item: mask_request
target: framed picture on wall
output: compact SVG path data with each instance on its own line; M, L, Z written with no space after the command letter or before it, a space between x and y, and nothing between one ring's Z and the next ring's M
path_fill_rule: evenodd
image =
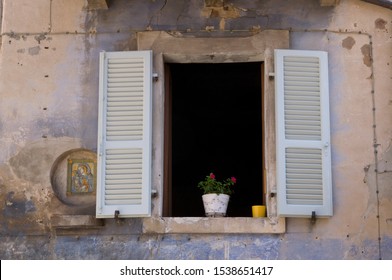
M75 159L68 159L68 168L67 181L68 179L67 188L67 195L76 195L91 194L95 194L96 190L96 170L97 166L95 160Z

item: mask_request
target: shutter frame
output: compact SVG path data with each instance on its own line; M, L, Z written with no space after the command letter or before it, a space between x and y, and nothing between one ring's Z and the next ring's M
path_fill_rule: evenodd
M152 51L128 51L124 52L100 52L99 84L98 141L98 161L96 214L97 218L115 218L115 212L119 211L119 217L142 217L151 216L151 162L152 114L151 103L152 81Z
M277 210L278 216L291 217L311 217L314 210L316 216L323 217L333 216L331 158L329 103L328 56L327 52L317 51L291 50L275 50L275 95L276 129L277 193Z

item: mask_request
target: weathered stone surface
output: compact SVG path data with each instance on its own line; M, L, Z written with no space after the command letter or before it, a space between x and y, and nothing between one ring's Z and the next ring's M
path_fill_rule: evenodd
M91 1L5 0L1 2L2 20L0 83L1 94L0 113L0 259L379 259L392 259L391 172L391 153L389 148L391 140L392 99L390 95L392 72L391 11L382 7L383 1L284 1L149 1ZM287 33L287 43L279 48L328 51L332 148L334 216L329 219L317 219L313 225L309 219L285 218L284 223L268 224L265 219L256 224L251 218L240 217L215 222L204 218L160 218L160 204L163 172L162 161L163 135L154 134L154 167L153 189L157 191L153 207L154 218L107 219L103 225L93 217L95 213L93 198L87 206L66 204L57 197L50 181L50 172L56 159L65 152L76 149L96 150L97 137L99 52L134 50L147 46L154 48L154 72L158 69L161 81L165 80L164 62L240 62L250 55L242 53L244 49L255 49L254 59L263 58L257 51L269 40L278 40L271 34L260 40L260 34L267 34L266 30L276 30ZM266 143L274 143L274 107L273 66L273 49L266 48L268 69L263 82L268 89L263 101L269 102L264 115L270 124L265 133ZM164 83L154 81L154 111L153 130L162 129L163 115L157 104L164 101ZM266 149L268 170L266 181L273 196L275 185L274 149ZM189 39L195 46L183 54L180 45L170 38ZM146 31L161 37L162 41L152 37L149 45L140 44L140 38ZM216 39L217 44L205 43L210 39ZM275 206L276 197L270 199ZM215 56L206 55L207 50Z

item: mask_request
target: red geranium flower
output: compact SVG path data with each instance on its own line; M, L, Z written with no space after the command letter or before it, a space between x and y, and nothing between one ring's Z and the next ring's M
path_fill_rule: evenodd
M203 190L204 194L210 193L227 194L229 195L233 193L232 187L233 187L236 182L236 178L234 177L228 178L222 181L217 181L215 178L215 174L211 172L207 177L206 175L205 180L204 180L198 183L198 187Z

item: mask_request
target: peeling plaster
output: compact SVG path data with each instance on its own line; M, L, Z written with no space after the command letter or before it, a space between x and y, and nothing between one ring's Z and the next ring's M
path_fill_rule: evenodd
M378 180L380 196L383 200L388 200L392 202L392 147L389 147L381 156L382 159L378 162L376 171L378 175ZM391 216L392 218L392 214L391 212ZM370 169L371 170L372 166Z
M363 62L366 66L371 67L372 62L371 55L371 46L368 44L366 44L361 47L361 51L363 55Z
M45 33L37 35L34 37L36 41L37 41L40 45L41 41L48 39L49 38L47 38Z
M9 162L0 166L0 194L3 205L1 211L7 211L8 215L24 214L16 219L0 219L0 230L7 234L0 236L0 258L6 259L15 258L27 259L46 258L83 259L181 259L222 259L226 258L259 259L328 259L333 258L368 259L377 257L377 237L369 236L375 224L374 204L376 199L374 189L375 180L374 163L366 168L365 185L347 186L349 191L361 192L357 204L366 204L370 210L358 214L358 220L350 220L351 229L344 222L337 226L331 226L331 231L344 233L344 238L336 239L325 233L311 234L307 223L289 220L299 231L279 235L257 234L215 235L185 234L142 234L140 219L128 219L119 224L109 220L103 232L79 232L82 236L71 235L63 236L47 236L40 230L41 237L33 237L37 233L21 223L42 224L42 219L31 220L31 216L38 212L42 217L55 212L79 213L73 209L55 207L60 204L46 186L46 175L52 161L65 149L80 147L86 138L95 140L96 130L95 98L97 79L97 54L99 50L136 50L135 32L144 31L149 21L152 29L165 31L174 30L180 34L190 36L200 36L193 31L201 31L204 37L207 30L220 36L241 36L240 32L231 30L253 30L257 32L266 28L287 29L317 29L321 30L338 27L352 32L352 21L341 10L353 8L350 0L337 7L328 9L319 7L318 1L239 1L246 8L239 8L233 5L224 6L223 0L197 1L186 1L183 6L174 8L170 1L134 1L111 1L110 10L87 12L85 24L74 35L69 32L49 34L56 40L67 37L72 38L74 45L65 47L72 51L63 64L57 64L62 76L49 69L47 74L56 81L57 88L53 95L58 104L54 113L32 119L33 125L27 126L18 119L17 111L3 119L4 125L10 120L18 121L13 131L4 129L4 138L0 140L12 141L12 149L4 145L2 159ZM48 33L11 33L6 35L17 49L7 45L3 52L3 60L8 60L7 55L15 56L25 53L32 55L47 54L36 45L49 40ZM309 31L313 41L303 42L297 47L323 47L330 52L334 65L330 65L332 71L336 68L336 52L346 52L363 44L359 39L339 32L339 41L330 41L317 45L317 36ZM391 152L387 150L378 164L380 193L384 203L383 211L390 211L392 173ZM373 37L376 44L384 44L387 37L379 31L388 28L384 13L358 18L359 23L354 24L355 33L366 24L366 31L377 32L378 38ZM60 136L79 137L84 140L73 140L73 145L58 141L51 144L42 139L42 144L28 143L26 135L31 130L39 136L44 131L47 138ZM336 189L336 196L343 194L340 176L352 167L343 166L335 159L349 155L339 151L334 157ZM370 67L372 62L371 45L363 45L360 52L349 52L353 59ZM344 81L336 74L332 82L334 99L352 92L340 92L343 82L349 86L356 81L350 80ZM83 111L60 110L65 100L72 102L90 100ZM382 238L385 257L392 259L391 251L392 241L387 235L390 231L384 231ZM346 207L337 201L337 213L331 220L331 224L336 224L346 217ZM383 223L391 228L392 216L381 212ZM21 47L22 39L26 41L26 36L35 36L34 44ZM339 117L333 115L334 135L338 135L337 126L341 125ZM80 76L71 86L69 71L74 71ZM386 73L377 73L377 86L382 85ZM356 11L366 11L363 5L355 3ZM382 99L386 93L378 89L377 97ZM337 17L343 17L341 22L331 22ZM75 91L61 90L70 85ZM359 223L364 224L363 228L353 227ZM64 13L64 18L76 15ZM42 67L36 56L37 67ZM60 81L56 76L67 77ZM370 198L366 196L367 186ZM380 140L386 139L382 133ZM206 13L201 16L203 8Z
M40 46L35 46L37 47L32 47L28 49L28 53L31 55L38 55L41 49Z
M379 18L375 21L375 27L378 29L386 29L386 27L387 21L383 19Z
M11 38L16 40L20 40L21 39L21 35L17 33L15 33L12 31L8 34L7 35Z
M29 143L15 155L8 160L13 173L20 179L37 184L50 185L50 171L53 163L58 156L64 152L67 147L79 148L80 142L76 139L69 139L64 137L57 140L50 140L50 139Z
M221 18L230 19L239 18L241 15L241 9L238 8L231 4L230 5L226 5L221 7L207 7L202 10L202 15L207 18Z
M36 211L36 208L33 201L31 200L27 200L26 197L22 197L20 194L16 196L15 192L11 191L6 196L6 206L4 212L4 216L5 214L8 218L16 216L22 216L27 213Z
M342 47L347 48L345 49L351 50L352 48L355 44L356 43L354 38L350 36L349 36L343 40L342 43Z

